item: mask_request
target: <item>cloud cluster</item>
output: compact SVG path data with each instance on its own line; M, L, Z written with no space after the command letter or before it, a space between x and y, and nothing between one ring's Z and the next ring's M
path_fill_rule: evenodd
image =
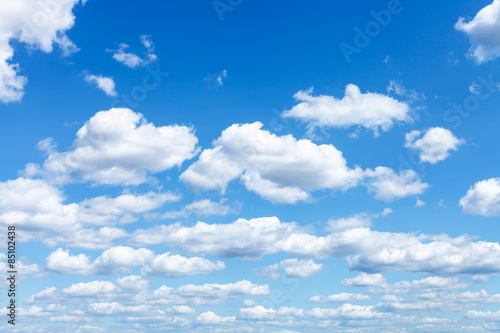
M481 181L474 184L467 192L465 196L461 198L459 203L462 208L464 213L474 215L478 215L487 217L500 216L500 178L493 178Z
M46 0L19 0L14 2L8 1L1 1L0 7L0 101L6 103L20 101L24 94L24 88L27 82L27 78L19 74L19 65L11 62L14 55L14 50L10 43L15 40L25 43L30 49L38 49L46 53L52 52L54 44L60 47L64 55L68 55L79 50L66 35L66 31L73 27L75 20L73 9L81 0L60 0L56 1Z
M85 181L89 181L98 185L138 185L150 180L150 173L160 172L182 164L185 160L193 158L198 150L196 146L198 141L191 127L174 125L157 127L146 121L142 114L136 113L129 109L119 108L114 108L107 111L98 112L78 131L72 149L66 152L58 152L50 141L43 141L39 144L39 148L46 151L48 156L42 167L29 164L25 172L28 177L40 174L58 183L70 182L73 173L77 174Z
M373 131L376 136L382 131L388 131L396 122L407 122L411 121L410 108L408 104L397 100L389 96L381 94L368 92L364 93L360 91L359 87L353 84L346 85L344 98L339 99L332 96L324 95L314 96L312 89L297 92L294 97L299 103L289 110L283 112L283 117L297 119L307 123L310 128L318 127L322 128L327 127L342 127L361 126Z
M405 147L414 150L420 151L419 158L421 162L427 162L434 164L445 159L450 156L450 150L456 151L460 145L465 143L465 139L459 139L449 130L439 127L428 128L424 133L422 131L416 130L410 132L405 135Z
M245 259L256 259L269 254L284 252L291 256L300 256L318 258L346 258L350 268L370 273L389 271L421 272L440 275L459 274L483 274L500 272L500 244L483 241L472 241L467 235L454 238L444 235L417 235L409 233L377 232L367 227L344 228L339 230L334 229L324 236L316 236L299 227L296 223L285 223L274 217L247 220L242 219L226 224L210 224L199 222L189 228L179 223L159 226L143 230L136 230L131 237L131 242L136 245L147 245L162 244L181 248L191 253L212 254L224 257L237 257Z
M20 177L14 180L0 182L0 224L7 225L15 225L28 230L51 231L56 231L68 233L82 231L82 225L110 225L118 223L129 223L135 221L134 215L146 212L160 207L170 201L177 201L179 197L171 193L149 193L140 195L124 194L114 198L103 196L86 199L79 203L64 204L65 198L61 190L43 180ZM101 233L113 234L117 230L107 229L101 229Z
M112 97L116 97L118 94L115 89L115 83L112 77L107 77L100 75L98 75L86 74L84 78L85 82L90 83L88 84L94 85L101 90L107 95Z
M154 52L154 44L151 39L151 36L147 35L141 35L140 38L141 43L146 50L145 52L145 56L141 58L137 54L133 53L125 52L130 46L122 42L117 50L108 50L113 52L113 59L121 63L130 68L143 67L149 64L158 60L157 56Z
M86 254L70 255L69 252L60 248L50 254L47 258L47 269L61 274L78 275L85 275L98 274L109 275L121 273L130 273L135 266L143 266L142 271L142 275L150 275L168 277L181 277L198 274L206 274L225 268L224 262L219 261L213 262L209 260L199 257L188 258L167 252L156 256L151 250L144 248L134 249L130 247L121 246L117 246L104 251L101 255L92 262Z
M258 269L256 271L257 274L268 277L271 279L276 279L282 276L280 272L279 274L279 270L283 270L287 277L298 278L304 278L309 277L315 274L320 272L324 266L323 264L318 264L311 260L299 260L295 258L283 260L279 263Z
M469 38L471 45L469 52L477 63L484 63L500 56L500 37L498 33L500 26L500 0L493 0L493 2L480 10L473 19L467 22L465 18L461 17L455 25L455 29L466 33Z
M262 129L263 124L259 122L249 124L235 124L224 130L219 138L213 142L214 148L204 150L196 161L179 178L196 190L204 191L217 189L224 193L230 181L239 178L246 188L275 203L293 203L309 200L311 191L324 189L345 191L350 188L366 183L376 193L376 197L387 201L422 193L428 184L422 183L415 172L407 170L397 174L391 168L379 167L374 170L363 170L359 167L350 168L339 150L332 145L317 145L307 139L297 140L292 135L278 136Z

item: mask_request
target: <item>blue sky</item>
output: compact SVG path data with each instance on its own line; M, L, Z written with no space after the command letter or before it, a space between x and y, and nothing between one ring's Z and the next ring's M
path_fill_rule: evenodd
M7 275L7 226L16 226L18 280L16 326L9 324L4 305L1 330L17 332L484 332L500 330L500 228L500 179L497 130L500 95L500 1L353 1L348 3L290 1L285 4L239 0L204 1L199 3L146 1L135 3L64 0L22 1L0 4L0 209L5 241L0 256L2 274ZM0 299L6 305L11 300L4 291Z

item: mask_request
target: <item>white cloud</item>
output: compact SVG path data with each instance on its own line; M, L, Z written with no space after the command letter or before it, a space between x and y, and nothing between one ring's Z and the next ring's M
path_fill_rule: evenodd
M398 176L392 169L384 167L364 171L359 167L349 168L341 152L332 145L317 145L307 139L297 140L292 135L278 136L262 129L263 124L259 122L249 124L235 124L224 130L219 138L213 142L214 148L204 150L196 161L179 178L196 190L203 191L219 189L221 193L225 193L228 183L235 179L239 178L246 188L275 203L284 203L291 204L311 199L310 192L324 189L345 191L364 182L377 194L376 198L387 201L422 193L428 185L421 182L415 171L403 170Z
M196 321L201 324L206 325L217 325L229 323L233 323L237 320L236 319L235 317L223 317L219 316L213 312L210 311L202 313L196 317Z
M246 280L242 280L234 283L222 284L184 285L177 288L172 288L165 286L160 287L153 292L152 301L159 304L195 304L202 305L219 304L233 298L241 296L260 296L270 294L270 289L268 285L260 285L254 284Z
M277 309L267 308L260 306L256 306L252 308L244 308L239 310L238 317L240 319L270 321L270 320L274 321L295 318L306 318L315 320L322 319L340 319L349 320L364 319L379 318L383 316L383 314L376 312L373 306L365 306L353 305L348 303L336 308L316 308L309 310L300 309L293 307L282 307Z
M289 110L282 113L284 117L293 118L306 122L310 128L319 127L339 127L362 126L373 131L377 136L380 130L387 131L392 127L395 122L407 122L411 121L410 108L405 102L401 102L389 96L376 93L362 93L358 87L353 84L346 85L345 95L342 99L338 99L332 96L324 95L316 96L312 95L312 89L305 91L300 91L293 96L299 103Z
M135 221L138 215L161 207L165 202L178 200L179 196L169 193L148 193L140 195L124 194L114 198L103 196L87 199L79 203L64 203L65 199L62 191L43 180L20 177L14 180L0 182L0 225L15 225L23 230L33 232L33 238L39 239L49 246L56 246L62 243L81 248L101 249L112 246L112 240L123 237L127 234L123 229L108 227L108 225ZM107 226L96 230L82 227L89 224ZM54 235L49 232L58 232L61 234Z
M60 248L52 253L47 257L47 269L63 274L77 274L86 275L91 273L93 269L92 265L90 261L90 257L83 254L80 254L76 256L70 256L69 251L65 251Z
M287 277L302 278L310 277L315 274L320 272L324 266L323 264L317 264L312 260L299 260L294 258L284 260L277 264L272 265L255 270L259 275L267 276L272 279L276 279L282 276L278 272L281 268Z
M190 252L212 254L224 257L241 257L249 259L259 258L264 255L278 252L283 246L283 242L295 234L301 234L300 230L295 223L282 223L275 217L246 220L241 218L230 224L209 224L202 222L197 222L193 227L184 227L179 223L168 225L163 225L144 230L136 230L131 238L131 243L143 245L152 245L162 243L168 246L179 246Z
M78 229L76 217L78 208L76 204L63 205L64 198L61 191L42 180L23 178L21 177L14 180L9 180L5 182L0 182L0 223L4 225L15 225L19 227L42 230L46 229L64 231L70 232Z
M198 140L190 127L176 125L156 127L151 123L147 122L142 115L129 109L119 108L114 108L107 111L102 111L93 116L77 133L77 137L73 144L73 149L66 152L58 152L51 149L47 151L48 156L44 163L40 173L53 181L60 183L71 181L71 173L78 173L84 181L90 181L95 184L122 185L136 185L141 184L149 180L149 174L163 171L182 164L185 160L193 158L198 151L196 145ZM33 170L32 166L26 170ZM45 144L40 148L46 148Z
M332 219L328 221L328 229L334 232L349 229L361 227L370 227L372 223L370 216L366 214L356 214L346 218Z
M191 253L212 254L224 257L237 257L245 259L257 259L269 254L284 252L291 256L304 256L314 258L345 257L350 268L370 273L389 271L398 271L419 272L431 274L486 274L500 271L500 244L482 241L473 242L467 235L454 238L444 235L418 235L407 233L377 232L365 227L357 227L337 230L333 229L326 236L315 236L298 227L296 223L282 223L275 217L248 220L240 219L232 223L222 224L208 224L200 221L191 227L186 227L179 223L159 226L144 230L137 230L131 237L131 243L138 245L147 245L162 244L181 248Z
M201 199L193 202L187 205L178 211L173 211L167 212L162 215L162 218L167 219L173 219L192 216L199 217L204 217L216 215L221 216L226 216L226 215L239 212L238 203L232 206L224 204L228 199L222 199L218 202L215 202L209 199Z
M179 178L198 190L207 190L220 189L223 194L229 181L240 177L248 189L256 192L262 197L275 202L284 203L293 203L310 198L307 191L324 188L345 190L356 185L362 176L361 168L349 169L341 152L331 145L324 145L318 146L308 140L297 140L290 135L280 137L260 129L264 125L256 121L254 124L233 125L222 132L221 136L214 142L215 148L204 150L197 161L188 168Z
M151 275L169 277L181 277L198 274L207 274L217 270L221 270L225 268L224 262L219 261L213 262L203 258L197 257L188 258L178 255L167 253L156 255L150 250L145 248L134 249L130 247L121 246L117 246L104 251L100 256L93 261L91 261L90 257L83 254L76 255L70 255L69 251L65 251L60 248L50 254L47 258L47 269L61 274L80 275L87 275L96 274L111 275L119 273L129 272L136 266L143 266L142 271L142 275Z
M142 58L135 54L131 53L125 52L130 46L124 43L120 44L118 50L108 50L113 52L113 59L131 68L143 67L149 64L158 60L157 54L154 54L154 44L151 39L151 36L145 35L141 35L140 38L141 42L146 49L145 56Z
M419 158L421 162L427 162L434 164L445 159L450 156L450 151L452 150L456 151L460 145L465 143L465 139L459 139L449 130L439 127L428 128L424 133L422 131L416 130L410 132L405 135L405 147L411 149L420 151Z
M204 80L206 82L216 88L219 88L223 86L224 82L224 81L227 77L228 73L226 69L223 70L215 75L207 75Z
M462 31L468 35L471 45L469 52L476 62L483 63L494 59L500 56L500 36L498 32L500 28L500 0L494 0L493 2L479 11L473 19L467 22L464 17L460 17L458 21L455 25L455 29Z
M340 294L336 294L327 296L314 296L309 299L309 302L314 303L338 303L355 302L359 301L370 300L372 299L369 295L348 293L338 293Z
M182 305L178 305L176 306L172 306L171 310L173 313L180 314L195 314L196 312L197 311L188 306Z
M11 42L17 40L25 44L32 49L38 49L46 53L52 52L54 43L60 47L64 55L68 55L79 50L64 33L74 26L75 18L73 11L74 6L80 2L79 0L61 0L57 1L43 0L19 0L14 2L6 1L0 2L0 101L6 103L20 101L24 94L24 88L27 82L27 77L19 75L19 65L11 62L14 52Z
M342 284L347 287L356 287L373 286L377 286L379 287L387 285L386 279L379 273L375 274L368 274L364 272L353 278L349 278L342 281Z
M178 255L173 255L167 252L154 258L151 264L143 267L142 272L143 275L151 275L169 277L182 277L190 275L201 274L205 275L214 271L225 269L225 264L220 261L213 262L209 260L199 257L188 258Z
M500 178L492 178L475 183L468 191L465 196L461 198L459 203L462 208L464 213L474 215L478 215L487 217L500 216Z
M90 84L94 84L97 88L101 89L106 95L114 97L118 95L118 94L115 89L115 83L112 77L105 77L101 75L96 75L86 74L84 78L85 81Z
M423 183L416 172L412 170L404 170L397 174L392 169L385 167L378 167L373 170L367 170L366 173L369 177L373 177L368 181L368 188L370 192L375 192L375 199L386 201L386 202L414 195L422 194L429 186L427 183Z
M43 243L49 246L56 246L59 244L67 244L67 246L74 248L89 249L93 250L102 249L113 247L113 240L125 237L127 233L124 229L111 227L102 227L97 230L93 229L82 229L75 232L61 234L51 237L47 236L42 239Z
M465 318L472 319L479 319L489 321L499 321L500 323L500 311L494 312L489 311L485 312L473 310L469 311L465 314Z

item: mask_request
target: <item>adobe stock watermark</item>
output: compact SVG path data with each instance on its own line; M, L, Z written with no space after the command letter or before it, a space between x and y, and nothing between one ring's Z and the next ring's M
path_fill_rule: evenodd
M224 16L227 12L231 12L244 1L242 0L214 0L212 4L220 20L220 21L224 21Z
M362 50L369 46L373 39L380 35L383 29L387 27L392 22L393 16L400 14L404 8L399 0L389 0L385 9L377 11L371 10L370 14L373 19L369 21L364 25L363 29L355 25L353 29L355 33L352 43L348 43L344 41L339 44L339 46L347 63L351 63L353 54L360 54Z

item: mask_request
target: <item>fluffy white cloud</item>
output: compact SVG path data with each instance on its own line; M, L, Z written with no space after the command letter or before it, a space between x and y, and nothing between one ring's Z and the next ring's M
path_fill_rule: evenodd
M200 221L191 227L186 227L179 223L159 226L144 230L138 230L131 236L131 242L137 245L152 245L161 243L167 246L180 247L189 252L203 254L213 254L223 257L237 257L245 259L256 259L269 254L284 252L291 256L304 256L313 258L345 257L350 268L370 273L389 271L423 272L430 274L486 274L500 271L500 244L491 242L480 241L474 242L467 236L452 238L445 235L417 235L409 233L378 232L366 227L357 227L348 229L332 230L326 236L315 236L298 227L296 223L282 223L275 217L248 220L242 219L226 224L208 224Z
M373 306L365 306L353 305L348 303L336 308L315 308L311 310L307 310L290 307L282 307L277 309L267 308L260 306L256 306L252 308L244 308L239 310L238 317L240 319L255 320L261 320L265 321L270 320L276 320L289 318L305 318L318 320L319 319L342 319L347 320L381 318L383 314L376 312Z
M120 44L119 49L117 50L108 50L114 52L112 58L130 68L143 67L149 64L158 60L157 54L154 54L154 44L151 39L151 36L145 35L141 35L140 38L142 45L146 48L145 56L142 58L135 54L126 52L129 47L130 46L124 43Z
M125 237L127 233L124 229L111 227L102 227L97 230L93 229L82 229L75 232L59 234L55 236L47 236L42 239L43 243L51 247L56 246L59 244L65 244L70 247L74 248L89 249L93 250L102 249L113 247L113 240Z
M212 311L208 311L208 312L201 313L201 314L197 316L196 321L201 324L206 325L216 325L228 323L233 323L236 321L236 317L223 317L219 316L213 312Z
M494 0L491 4L481 9L471 21L467 22L465 18L461 17L455 25L455 29L462 31L468 35L471 44L470 55L479 63L487 62L500 56L500 36L498 32L500 28L500 0Z
M84 78L85 81L90 84L94 84L97 88L101 89L106 95L114 97L118 95L118 94L115 89L115 83L112 77L107 77L100 75L96 75L86 74Z
M405 147L415 150L420 150L419 158L421 162L427 162L434 164L445 159L450 156L450 151L452 150L456 151L460 145L465 143L465 139L459 139L449 130L439 127L428 128L425 132L417 130L412 131L405 135Z
M5 182L0 182L0 223L4 225L14 225L25 228L42 230L46 229L53 230L75 231L78 227L76 218L78 210L78 204L63 205L64 198L61 191L42 180L30 179L21 177L14 180L9 180Z
M494 312L489 311L485 312L473 310L469 311L465 314L466 318L471 319L478 319L490 321L499 321L500 323L500 311Z
M379 273L375 274L369 274L362 272L364 273L361 273L357 276L353 278L349 278L342 281L342 284L347 287L354 287L375 286L385 286L387 283L385 278L380 274Z
M192 253L214 254L223 257L240 257L250 259L258 258L264 255L278 252L283 246L283 241L295 234L300 234L300 228L294 223L282 223L275 217L246 220L241 218L230 224L209 224L202 222L198 222L192 227L185 227L179 223L168 225L163 225L144 230L136 230L131 237L132 243L139 245L151 245L163 243L167 246L179 246Z
M47 258L47 269L63 274L79 274L84 275L92 273L93 268L89 257L83 254L80 254L76 256L70 256L69 251L65 251L61 248L51 253Z
M246 280L242 280L234 283L222 284L184 285L177 288L172 288L163 286L153 291L153 294L151 299L153 303L162 304L195 304L202 305L219 304L233 298L244 296L258 296L267 295L271 292L268 285L260 285L254 284Z
M287 277L302 278L309 277L317 273L319 273L324 266L323 264L317 264L312 260L299 260L294 258L284 260L279 263L262 268L256 270L257 273L264 276L267 276L272 279L276 279L282 276L278 271L282 269Z
M491 178L491 179L480 181L475 184L468 190L465 196L460 199L459 203L462 208L464 213L474 215L478 215L487 217L500 216L500 178Z
M368 181L368 188L370 192L374 192L376 199L388 202L393 200L415 195L421 194L430 186L426 183L423 183L416 172L412 170L404 170L397 174L392 169L385 167L378 167L373 170L367 170L366 174L371 177Z
M308 123L308 127L339 127L362 126L373 131L377 136L380 130L385 131L389 130L395 122L407 122L411 121L410 108L408 104L399 101L389 96L376 93L362 93L358 87L353 84L346 85L345 95L342 99L338 99L332 96L324 95L314 96L311 89L304 91L300 91L293 96L299 103L289 110L283 112L283 117L294 118Z
M20 65L11 62L14 52L10 42L14 39L26 44L32 49L38 49L48 53L52 52L54 43L62 49L64 55L68 55L78 50L65 34L74 25L75 19L73 9L80 0L60 0L56 1L46 0L20 0L13 2L4 0L0 4L0 100L4 103L20 101L24 94L24 88L27 82L27 78L18 74Z
M150 275L170 277L180 277L198 274L207 274L217 270L221 270L225 268L224 262L219 261L213 262L209 260L199 257L188 258L178 255L167 253L155 256L151 250L145 248L135 249L123 246L117 246L104 251L100 256L93 261L86 254L70 255L69 251L65 251L60 248L50 254L47 258L47 269L53 271L63 274L83 275L98 274L108 275L131 271L136 266L143 266L142 271L142 275Z
M182 164L185 160L193 158L198 151L196 145L198 140L190 127L176 125L156 127L151 123L147 122L142 115L129 109L119 108L114 108L107 111L102 111L93 116L77 133L77 137L73 144L73 149L66 152L58 152L45 141L39 147L46 151L48 155L39 173L56 182L63 183L71 180L70 175L75 172L79 174L84 181L90 181L96 184L123 185L139 185L149 180L149 173L160 172ZM36 166L30 165L27 168L27 175L33 175L37 173Z
M348 293L338 293L340 294L336 294L327 296L314 296L309 299L309 302L314 303L343 303L361 301L367 300L371 300L372 299L369 295Z
M98 230L90 229L84 229L82 225L109 225L117 223L128 223L136 220L137 215L161 207L165 202L178 200L179 196L169 193L149 193L140 195L126 194L113 198L106 196L102 196L84 200L79 203L64 203L65 199L62 191L43 180L20 177L14 180L0 182L0 225L15 225L21 229L39 232L36 236L49 246L65 243L83 248L102 248L109 247L113 239L124 237L127 233L121 229L109 227L104 227ZM46 236L47 231L61 232L56 236Z
M211 190L218 189L224 194L228 183L239 177L246 188L257 193L264 198L277 203L293 203L310 199L310 191L322 189L340 190L344 191L359 184L367 177L371 188L376 189L377 197L387 200L421 193L428 185L421 183L414 171L404 171L397 176L392 169L381 167L374 170L363 171L360 167L349 168L341 152L331 145L317 145L308 140L296 140L292 135L278 136L261 129L262 123L256 122L251 124L235 124L224 130L219 138L213 142L214 148L204 150L197 161L188 168L179 178L197 190Z
M485 304L500 303L500 294L490 295L484 289L477 292L468 291L464 292L442 293L444 292L430 292L413 294L406 298L390 300L385 299L381 302L377 304L376 309L387 312L413 312L446 311L462 311L463 309L477 306Z
M218 202L215 202L209 199L201 199L193 202L187 205L178 211L173 211L167 212L162 215L162 218L167 219L173 219L192 216L197 217L203 217L215 215L224 216L230 214L239 212L240 208L238 203L232 206L225 204L226 199L222 199Z
M204 258L198 257L187 258L179 255L174 255L169 253L165 253L155 257L150 265L143 266L142 274L147 275L152 275L170 277L181 277L190 275L201 274L205 275L214 271L225 269L225 264L220 261L213 262Z

